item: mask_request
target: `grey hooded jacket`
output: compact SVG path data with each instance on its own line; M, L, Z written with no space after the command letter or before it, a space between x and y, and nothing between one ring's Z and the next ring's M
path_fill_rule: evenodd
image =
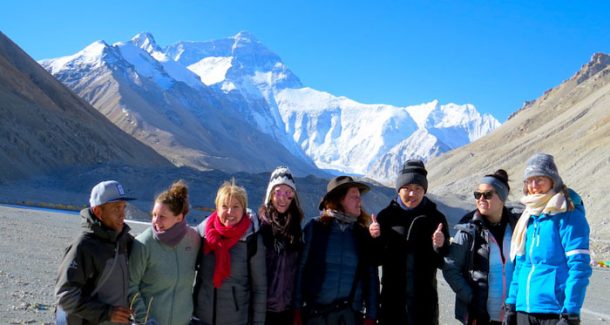
M225 279L220 288L213 288L213 277L215 265L215 257L214 253L200 255L199 267L196 279L195 294L195 317L199 319L201 324L210 325L215 324L232 325L265 324L267 289L265 247L261 237L258 233L259 225L257 215L248 214L252 222L251 226L242 237L229 251L231 256L230 261L231 268L229 277ZM205 240L205 230L209 217L197 227L197 231ZM256 247L256 253L252 252L252 246ZM249 244L252 240L256 241L255 245Z
M120 234L103 226L99 220L93 215L89 209L82 209L81 214L83 231L67 249L60 266L55 288L56 303L68 314L68 324L114 324L109 322L112 306L128 306L128 268L127 263L128 249L134 237L129 234L130 229L126 224Z

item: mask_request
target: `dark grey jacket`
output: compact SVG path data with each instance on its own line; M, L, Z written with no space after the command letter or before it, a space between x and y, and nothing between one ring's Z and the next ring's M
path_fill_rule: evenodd
M443 273L446 280L456 294L455 307L455 318L465 324L482 323L488 323L490 319L489 312L497 311L503 302L499 297L506 296L513 272L513 264L508 256L510 251L510 241L518 216L504 207L501 223L505 224L502 249L502 253L496 240L489 228L489 224L477 209L465 215L455 227L457 231L451 242L449 253L445 258ZM496 318L498 314L492 314L492 320ZM494 308L488 310L490 303ZM490 283L491 278L497 279Z
M195 294L195 306L194 315L200 320L201 324L210 325L214 324L231 325L264 324L266 311L267 287L265 249L262 239L259 233L259 224L257 216L249 214L252 224L241 239L229 251L231 256L230 263L231 268L229 277L225 279L220 288L213 288L213 277L215 265L215 257L214 253L200 255L200 264L197 272ZM205 230L209 217L197 227L197 231L205 240ZM249 257L248 246L248 239L255 240L256 253ZM251 251L253 246L250 243Z
M83 231L67 249L60 266L55 288L56 303L68 314L69 323L96 324L112 324L109 320L112 306L129 306L128 299L128 269L127 265L128 249L133 239L129 232L130 228L126 225L120 234L103 226L99 220L93 215L89 209L82 209L81 214Z

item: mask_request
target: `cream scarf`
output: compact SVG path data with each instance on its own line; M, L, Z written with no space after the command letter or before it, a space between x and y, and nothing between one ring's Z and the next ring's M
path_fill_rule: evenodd
M525 196L521 198L521 203L525 204L525 209L517 223L511 239L511 246L510 257L513 262L517 255L523 255L525 251L525 237L528 221L531 216L537 216L544 214L554 215L563 212L567 211L567 202L563 192L555 193L554 191L550 191L545 194L534 194Z

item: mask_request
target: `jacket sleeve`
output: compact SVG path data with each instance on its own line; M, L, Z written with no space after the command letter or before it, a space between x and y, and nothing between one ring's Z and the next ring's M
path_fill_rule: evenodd
M140 285L147 268L148 262L148 251L145 244L136 239L133 244L129 259L129 303L135 315L136 321L143 322L146 317L146 303L144 298L140 293Z
M445 258L445 262L443 268L443 274L445 279L456 294L457 298L466 304L470 304L473 293L472 289L464 275L467 263L469 259L468 253L469 254L471 242L470 237L462 231L458 231L449 246L449 253Z
M389 239L392 229L389 225L389 222L386 220L387 216L385 210L381 210L377 216L377 218L380 228L380 236L372 239L372 248L374 252L378 252L373 256L373 260L377 266L381 266L383 264L385 251L388 244Z
M88 321L94 323L99 323L110 319L111 306L86 295L82 290L93 291L95 284L94 278L97 274L93 260L95 257L92 252L88 252L82 238L80 241L69 247L61 263L55 289L55 293L58 305L62 307L68 315L75 315Z
M562 312L573 314L579 314L585 298L586 288L589 282L592 271L590 264L589 241L589 226L585 216L584 207L581 202L575 202L576 209L566 213L566 217L561 220L560 231L560 235L566 258L568 270L568 277L566 281L565 298Z
M304 302L303 292L304 272L308 257L311 245L311 241L313 234L313 226L311 220L305 227L303 233L303 237L304 243L302 251L299 259L295 282L294 305L295 309L302 309Z
M368 261L364 270L366 274L364 278L367 288L364 292L366 294L365 298L366 308L366 318L369 319L375 320L378 318L379 300L379 295L380 283L379 279L378 268L373 258L374 254L374 250L368 254L371 256L367 259ZM369 241L370 243L373 239L369 237Z
M257 241L257 250L250 260L251 287L251 299L253 315L253 324L264 324L265 320L267 300L267 286L266 263L266 259L265 248L261 234L259 232L256 239Z
M514 263L515 267L513 273L512 279L509 288L507 297L504 303L511 305L516 305L516 301L518 294L519 283L521 270L522 267L525 262L525 254L521 255L516 255Z

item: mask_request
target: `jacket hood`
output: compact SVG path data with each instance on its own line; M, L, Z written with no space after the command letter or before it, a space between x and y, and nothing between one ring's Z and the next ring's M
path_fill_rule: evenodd
M80 216L82 219L81 226L84 232L92 234L97 237L104 240L111 242L116 242L120 238L126 234L131 230L129 226L125 223L122 232L118 233L104 226L101 222L92 212L89 208L81 209Z

